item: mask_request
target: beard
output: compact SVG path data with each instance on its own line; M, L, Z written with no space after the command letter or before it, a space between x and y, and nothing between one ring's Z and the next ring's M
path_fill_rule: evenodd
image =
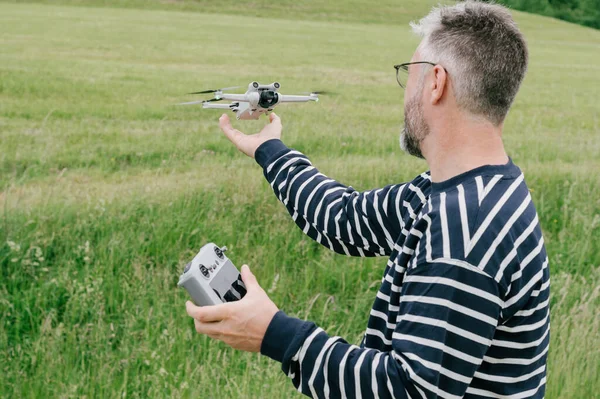
M406 103L404 112L405 120L400 137L400 145L401 149L410 155L423 159L425 159L421 151L420 146L421 143L430 132L429 127L425 120L421 103L421 97L418 98L415 96Z

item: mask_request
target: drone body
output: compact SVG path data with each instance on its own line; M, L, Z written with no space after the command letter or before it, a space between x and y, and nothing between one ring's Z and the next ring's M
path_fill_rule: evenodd
M290 103L299 102L318 101L318 97L317 93L311 93L308 95L284 95L278 92L280 85L277 81L269 85L262 85L257 82L253 82L249 84L248 89L245 94L232 94L223 92L235 88L228 88L202 91L189 94L197 94L214 93L215 98L208 100L183 103L180 105L202 104L203 108L214 109L225 109L230 110L235 113L238 120L256 120L263 114L272 111L275 106L281 103ZM227 100L232 102L229 104L214 104L211 102Z

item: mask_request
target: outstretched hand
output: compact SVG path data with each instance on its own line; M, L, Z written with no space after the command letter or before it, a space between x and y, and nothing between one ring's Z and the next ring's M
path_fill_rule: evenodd
M242 152L248 156L254 158L256 150L262 143L272 139L281 139L282 126L280 118L275 113L271 113L269 116L270 123L263 128L258 134L248 135L232 127L230 120L227 114L222 115L219 120L219 126L229 140Z
M210 306L199 307L187 300L186 307L188 315L194 319L195 328L198 333L207 335L213 339L217 339L236 349L252 352L259 352L268 326L278 310L277 306L270 300L267 294L260 286L247 265L243 265L241 271L242 279L247 289L247 293L241 300Z

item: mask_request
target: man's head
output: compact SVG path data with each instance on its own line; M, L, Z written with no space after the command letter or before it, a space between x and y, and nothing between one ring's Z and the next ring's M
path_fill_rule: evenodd
M423 39L410 62L426 61L434 64L423 63L409 65L405 97L405 124L401 137L401 147L412 155L422 157L420 144L430 132L432 126L441 115L453 119L452 113L468 119L481 121L498 127L502 125L526 72L528 59L526 43L507 9L498 5L474 1L466 1L454 5L435 8L417 23L411 23L412 30Z

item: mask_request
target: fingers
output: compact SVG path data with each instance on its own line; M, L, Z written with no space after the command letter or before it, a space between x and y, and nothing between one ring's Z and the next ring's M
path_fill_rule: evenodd
M186 311L190 317L195 318L199 317L202 311L202 308L195 305L190 301L186 301Z
M224 113L219 119L219 125L221 129L228 139L235 144L241 135L243 137L243 133L232 127L229 117Z
M229 316L229 307L225 304L210 306L199 307L195 305L190 301L186 301L186 310L189 316L201 322L208 323L221 321L225 319Z
M241 273L242 279L246 287L248 292L254 291L260 287L255 276L250 270L248 266L244 264L241 269Z
M194 318L194 324L195 328L198 333L206 335L212 338L219 338L223 333L223 329L220 323L207 323L201 322Z

